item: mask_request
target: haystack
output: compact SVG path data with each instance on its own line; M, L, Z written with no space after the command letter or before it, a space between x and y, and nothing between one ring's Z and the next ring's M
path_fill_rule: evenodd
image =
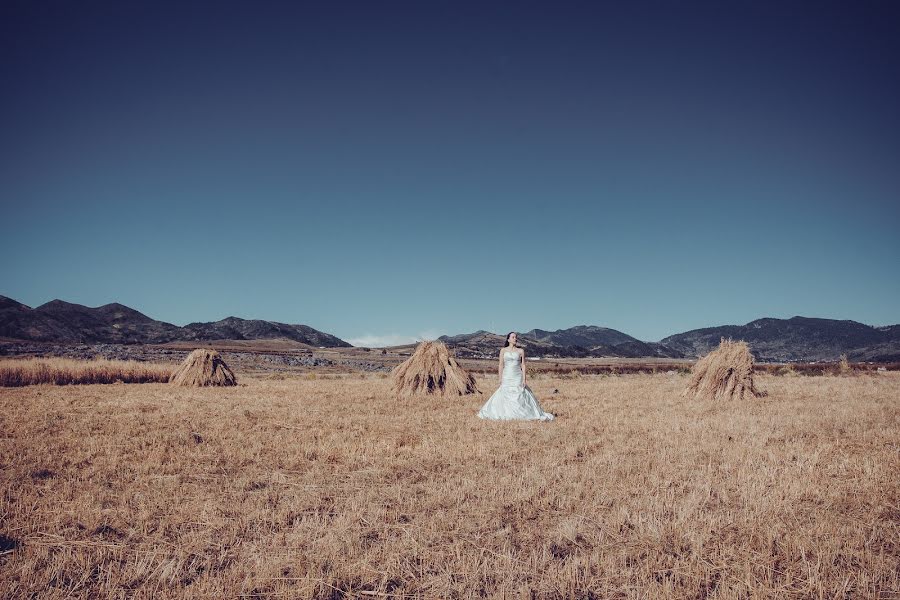
M394 389L399 395L404 396L420 393L445 396L462 395L479 392L474 377L461 367L442 341L425 341L420 343L411 357L392 371Z
M683 391L682 396L709 400L754 398L763 396L767 394L755 388L753 378L753 367L754 359L746 342L721 338L719 347L698 360L692 369L690 385Z
M181 386L197 387L216 386L236 386L236 378L217 351L209 349L196 349L190 353L182 364L172 375L169 380L170 384Z

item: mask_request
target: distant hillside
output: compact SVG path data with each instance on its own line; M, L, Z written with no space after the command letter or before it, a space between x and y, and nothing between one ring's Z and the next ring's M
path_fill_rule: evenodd
M693 330L669 336L658 342L641 341L618 330L586 324L554 331L535 329L519 335L519 341L530 357L696 358L716 347L721 337L747 340L758 361L771 362L806 361L836 361L844 352L852 362L900 362L900 324L875 327L849 320L836 320L796 316L789 319L762 318L743 325L726 325ZM155 320L122 304L114 303L95 308L55 300L33 309L10 298L0 296L0 338L60 343L154 344L227 340L245 341L281 339L317 347L352 347L348 342L305 325L229 317L215 322L193 323L183 327ZM440 337L461 357L496 357L504 342L504 336L482 330L472 333Z
M529 355L547 357L697 358L717 347L722 337L747 340L758 361L771 362L810 361L836 361L844 352L852 362L900 362L900 325L891 325L878 328L852 321L797 317L789 319L763 318L744 325L729 325L700 329L672 335L658 342L644 342L613 329L585 325L554 331L536 329L520 334L519 341ZM440 337L461 356L496 356L504 342L504 336L482 331L474 333Z
M893 325L878 327L876 327L877 330L887 334L892 340L900 339L900 324Z
M231 340L288 339L315 346L336 347L350 347L350 344L332 335L324 333L306 325L296 325L260 320L247 320L235 317L229 317L216 322L206 323L193 323L186 325L183 330L186 336L181 339L214 340L226 339Z
M877 328L850 320L836 320L796 316L789 319L761 318L741 326L731 325L698 329L666 337L659 343L677 350L690 357L700 356L717 346L721 337L746 340L759 361L835 361L845 352L851 361L891 362L900 360L900 326L895 325Z
M174 325L154 320L139 312L120 304L109 304L96 308L92 308L59 300L54 300L33 309L5 297L0 297L0 336L19 339L50 342L105 343L131 344L136 343L160 343L179 339L180 328Z
M593 326L577 326L565 330L549 331L534 329L526 333L519 334L518 342L525 350L527 355L551 358L556 357L620 357L625 358L656 357L677 358L682 357L680 353L656 343L646 343L613 329ZM439 339L455 350L459 357L496 357L505 340L505 335L495 334L481 330L473 333L439 337Z
M314 346L349 347L348 343L334 336L305 325L295 325L257 320L247 320L231 317L213 323L195 323L182 327L155 320L133 309L118 303L109 304L96 308L55 300L33 309L7 297L0 296L0 337L46 342L75 343L153 344L180 341L287 339Z
M595 326L581 325L565 329L557 330L552 332L539 329L533 329L523 335L529 338L543 341L562 346L578 346L589 347L602 345L607 346L614 346L621 343L638 341L633 337L613 329Z
M656 342L644 342L617 330L598 326L582 325L550 332L538 329L534 329L524 334L526 337L550 343L563 348L584 348L589 356L630 357L654 357L677 358L683 357L680 352Z
M442 336L438 339L443 341L461 357L484 357L497 356L500 348L505 344L505 335L494 334L480 329L474 333L451 336ZM552 352L557 348L554 344L531 339L523 335L519 339L520 344L529 355L542 356Z

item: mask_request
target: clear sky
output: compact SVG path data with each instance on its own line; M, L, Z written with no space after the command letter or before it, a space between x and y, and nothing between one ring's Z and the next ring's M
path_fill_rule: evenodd
M483 2L66 2L14 0L0 3L0 293L33 306L57 298L93 306L117 301L174 324L236 316L310 325L356 343L372 345L484 329L500 332L590 324L612 327L648 341L693 328L796 315L849 319L877 325L900 322L900 7L897 2Z

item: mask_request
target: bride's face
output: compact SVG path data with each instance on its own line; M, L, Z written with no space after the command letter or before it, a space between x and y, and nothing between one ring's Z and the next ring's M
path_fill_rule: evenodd
M509 341L511 346L515 346L516 345L517 337L516 333L512 333L509 338Z

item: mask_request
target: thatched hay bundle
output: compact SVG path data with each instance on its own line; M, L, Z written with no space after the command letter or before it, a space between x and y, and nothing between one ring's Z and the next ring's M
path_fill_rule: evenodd
M844 353L840 355L840 359L838 365L838 374L845 376L850 376L854 374L851 364L849 362L847 354Z
M217 351L209 349L196 349L190 353L180 367L174 372L169 380L170 384L181 386L199 387L214 386L236 386L236 378Z
M474 377L459 365L444 343L439 341L425 341L419 344L412 356L392 371L393 385L395 392L402 396L420 393L441 395L458 396L478 392Z
M766 393L755 388L753 378L753 357L746 342L721 338L719 347L698 360L693 367L691 381L682 394L683 397L691 396L702 399L740 399L766 396Z

